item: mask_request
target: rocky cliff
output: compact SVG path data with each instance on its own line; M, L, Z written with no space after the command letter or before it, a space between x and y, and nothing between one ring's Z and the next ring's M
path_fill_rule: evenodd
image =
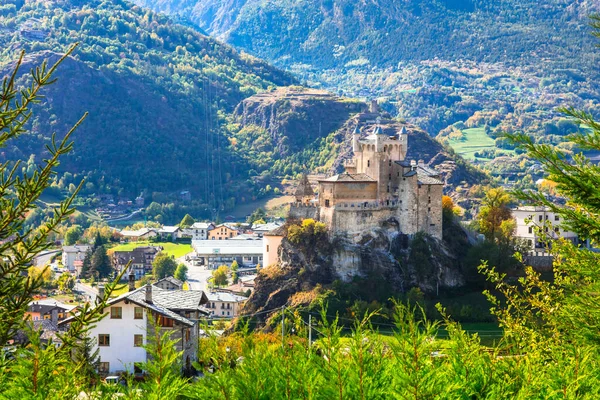
M320 238L311 243L305 241L293 242L286 237L279 248L280 264L263 269L258 275L255 282L255 290L246 304L244 312L248 314L275 309L284 306L306 306L326 293L331 293L358 280L367 286L373 287L372 291L366 294L355 293L356 300L368 302L381 298L400 297L411 288L418 287L425 293L434 295L440 291L457 289L465 285L461 264L455 248L456 242L439 241L424 235L416 235L411 238L400 233L398 223L392 218L373 230L363 232L361 236L352 240L341 236ZM463 236L459 246L468 246L466 235L458 226L449 227L454 236Z

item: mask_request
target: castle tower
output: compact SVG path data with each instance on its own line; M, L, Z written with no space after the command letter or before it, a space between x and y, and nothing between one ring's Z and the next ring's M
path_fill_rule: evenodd
M361 131L359 125L357 124L354 130L352 138L352 147L354 154L355 154L361 151L359 140Z
M298 184L295 194L295 198L297 203L307 204L313 199L315 195L311 185L308 179L306 174L302 174L302 176Z

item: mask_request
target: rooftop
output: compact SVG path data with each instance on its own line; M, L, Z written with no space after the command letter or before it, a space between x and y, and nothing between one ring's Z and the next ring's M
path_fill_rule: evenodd
M247 300L249 298L242 296L241 296L226 292L208 292L207 295L208 300L212 302L216 301L225 302L242 302Z
M262 255L263 249L263 240L192 240L192 246L198 254L219 254L228 255L251 254Z
M358 174L343 173L318 181L323 182L375 182L375 180L366 174L362 173Z

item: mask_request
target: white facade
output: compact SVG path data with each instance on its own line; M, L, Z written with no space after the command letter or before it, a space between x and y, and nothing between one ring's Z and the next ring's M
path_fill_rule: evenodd
M76 261L83 262L86 255L86 253L90 246L88 245L75 245L71 246L63 246L62 251L62 262L63 266L69 270L70 272L74 272L76 268L75 267Z
M239 316L241 309L247 298L245 297L226 292L209 292L211 293L206 293L209 301L205 307L211 312L211 316L221 318L233 318Z
M196 222L191 226L183 229L183 234L192 238L192 240L204 240L208 239L208 231L214 228L214 224L210 223L202 222Z
M202 264L210 268L216 268L221 265L226 265L230 266L234 260L242 267L254 267L258 264L263 264L263 238L256 240L192 240L192 246L196 252L196 256Z
M89 334L95 343L95 348L99 349L100 363L108 363L108 373L112 374L123 371L134 372L134 362L146 362L146 350L140 346L134 346L134 341L135 335L142 335L144 345L146 344L147 324L147 314L146 309L130 302L126 305L124 300L106 308L105 311L109 314L100 321L96 323L96 326L90 329ZM117 319L111 318L111 308L121 307L122 311L122 315L121 319ZM99 335L109 335L109 346L100 345L99 340ZM142 310L142 319L134 319L135 307L137 307Z
M576 233L564 229L562 225L562 216L553 212L547 207L524 206L511 210L516 221L516 237L524 240L527 245L530 246L532 252L545 252L546 246L543 242L545 236L550 239L564 238L577 244L578 238Z

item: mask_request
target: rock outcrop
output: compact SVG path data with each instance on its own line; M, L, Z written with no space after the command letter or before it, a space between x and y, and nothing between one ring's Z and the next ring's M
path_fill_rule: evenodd
M279 250L280 264L261 271L255 281L255 290L246 304L245 313L253 313L276 309L286 305L308 305L321 292L331 287L333 283L342 284L351 282L357 278L385 282L387 288L391 287L394 295L398 297L413 287L419 287L424 293L435 294L439 291L455 289L464 286L465 282L458 259L444 241L439 241L428 236L419 234L409 237L399 232L397 220L391 219L378 227L352 239L341 236L320 240L316 246L306 246L302 243L294 244L285 238ZM265 313L264 321L268 318L269 313ZM360 299L369 302L369 297Z

